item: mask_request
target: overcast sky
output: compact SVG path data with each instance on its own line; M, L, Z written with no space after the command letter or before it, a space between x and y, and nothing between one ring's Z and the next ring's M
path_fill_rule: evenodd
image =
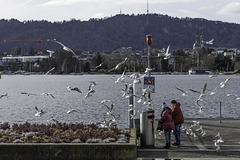
M39 20L58 21L69 20L73 18L79 20L88 20L91 18L101 18L113 16L120 13L120 9L123 14L146 14L147 10L147 0L0 0L0 19L9 19L13 18L21 21L28 20ZM149 6L149 13L153 13L166 14L170 16L176 17L180 17L203 18L210 20L217 20L227 22L231 22L240 24L240 0L148 0Z

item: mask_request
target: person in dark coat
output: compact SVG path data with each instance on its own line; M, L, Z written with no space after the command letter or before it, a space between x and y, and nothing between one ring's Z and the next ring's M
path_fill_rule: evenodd
M162 148L169 149L171 145L170 146L171 140L171 131L175 129L174 123L172 115L172 110L168 107L164 107L164 111L160 120L161 124L162 122L162 127L164 131L166 142L166 146L165 146Z
M175 127L174 133L175 137L175 143L172 145L180 145L180 138L181 130L181 126L184 122L184 119L182 111L180 107L180 103L175 101L176 100L172 100L171 103L173 108L172 113L174 121Z

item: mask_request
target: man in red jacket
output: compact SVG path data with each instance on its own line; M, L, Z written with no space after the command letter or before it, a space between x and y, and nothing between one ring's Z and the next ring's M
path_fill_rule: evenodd
M184 123L184 119L182 111L180 107L180 103L178 102L175 101L177 100L172 100L171 103L173 108L172 113L174 121L175 127L174 133L176 142L172 145L180 145L180 141L181 127L182 123Z

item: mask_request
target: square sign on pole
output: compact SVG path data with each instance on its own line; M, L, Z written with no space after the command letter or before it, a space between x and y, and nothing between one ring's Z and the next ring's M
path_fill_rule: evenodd
M148 76L144 77L144 81L143 88L144 89L148 88L151 89L152 92L155 92L155 77L146 77Z

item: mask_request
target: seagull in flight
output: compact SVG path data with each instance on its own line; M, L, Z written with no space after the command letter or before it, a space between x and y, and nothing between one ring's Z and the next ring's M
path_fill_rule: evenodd
M93 86L96 86L98 84L96 82L92 81L90 81L90 84L88 90L91 90Z
M80 93L82 93L80 89L76 87L72 88L70 87L72 86L68 86L67 89L68 92L72 91L76 91Z
M228 81L232 78L227 78L225 81L220 83L220 88L222 88L226 86Z
M88 92L85 97L85 99L86 99L91 96L92 96L92 94L96 91L92 89L89 91Z
M167 49L165 54L164 55L165 57L164 58L165 60L170 58L171 54L172 53L169 53L170 44Z
M195 92L200 94L198 100L200 100L205 94L206 89L207 87L207 83L205 83L204 86L203 90L202 91L202 92L191 89L189 89L190 91Z
M8 95L9 94L5 93L1 95L0 94L0 99L4 97L7 97Z
M211 40L204 43L209 44L211 44L212 46L214 39Z
M28 96L33 95L37 96L36 95L38 94L29 93L25 92L21 92L21 94L28 95Z
M216 73L209 71L204 71L208 73L209 73L209 78L217 77Z
M66 51L73 53L76 57L76 54L72 51L74 50L72 50L66 46L62 43L58 41L55 39L53 40L47 40L49 41L57 43L61 45L65 51Z
M77 110L73 109L72 110L68 110L67 113L68 114L70 114L74 112L79 112Z
M115 104L113 103L112 102L110 107L105 104L104 105L108 110L107 115L111 115L114 109Z
M139 110L138 110L134 113L136 114L130 115L131 117L131 119L133 119L139 114Z
M42 108L39 112L39 110L35 105L36 112L35 116L41 117L42 115L46 113Z
M145 72L143 73L148 73L152 71L152 69L150 68L146 68Z
M123 72L121 76L114 82L117 83L120 81L123 82L125 78L124 77L126 71L126 67L125 67Z
M55 98L52 93L42 93L41 95L52 96L50 97Z
M176 89L182 92L182 96L186 96L187 94L188 93L183 90L177 87L176 88Z
M95 67L95 71L96 70L102 67L105 62L102 62L102 63Z
M108 71L108 72L112 72L111 71L119 69L121 65L122 65L128 60L127 56L124 60L125 61L123 61L118 64L113 68Z
M56 125L60 124L59 121L58 121L54 118L52 117L48 120L46 121L53 121Z
M55 67L53 67L53 68L46 72L47 73L43 76L49 75L48 74L55 69Z
M101 101L101 104L103 104L107 102L111 102L111 100L110 100L105 99Z

